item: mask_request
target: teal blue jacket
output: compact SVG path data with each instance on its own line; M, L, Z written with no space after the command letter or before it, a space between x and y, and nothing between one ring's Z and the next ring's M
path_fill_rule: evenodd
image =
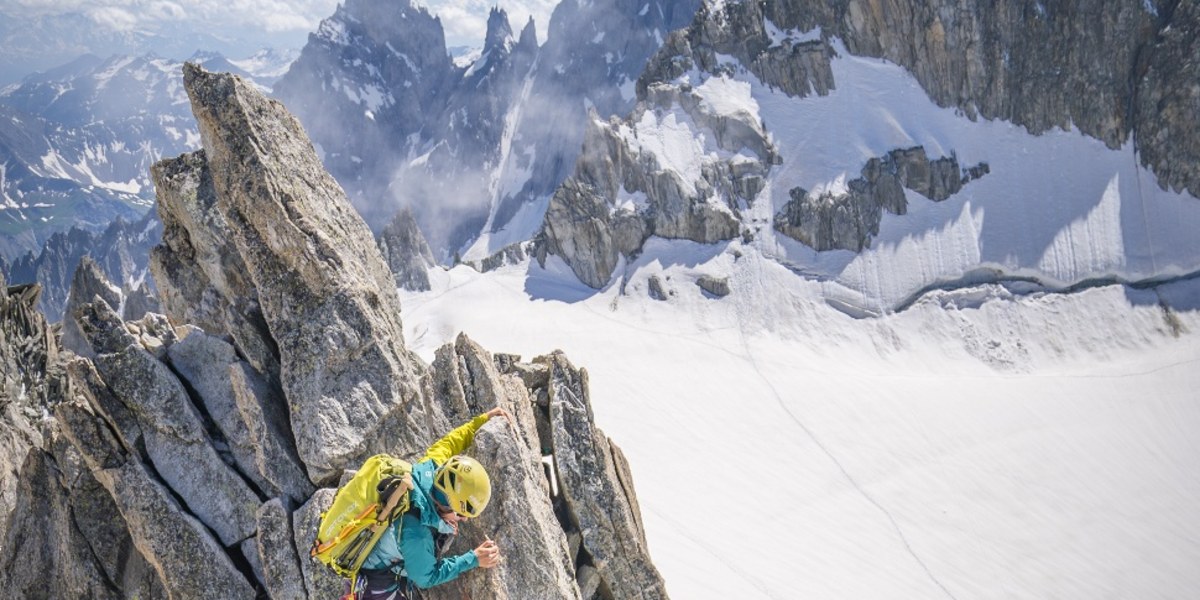
M437 559L434 532L453 533L453 529L440 518L432 498L434 476L438 468L453 455L462 453L472 442L475 434L489 418L485 415L481 415L448 434L428 449L424 457L414 465L412 475L414 487L410 494L411 509L403 518L388 528L363 564L364 569L391 569L399 574L402 568L408 579L416 586L423 589L445 583L478 566L478 560L473 551L446 558Z

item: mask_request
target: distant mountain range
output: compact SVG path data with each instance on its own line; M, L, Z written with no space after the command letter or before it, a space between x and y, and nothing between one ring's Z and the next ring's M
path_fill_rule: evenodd
M19 83L0 89L0 253L11 262L27 252L38 252L48 236L77 226L96 231L118 217L136 221L152 204L154 193L148 169L155 161L199 147L199 137L181 82L181 61L151 55L99 57L86 54L65 65L26 77ZM295 55L266 49L246 59L231 61L214 52L196 53L191 59L211 69L238 73L267 88L281 75Z
M72 61L83 55L111 56L115 54L138 56L152 54L176 60L186 59L199 49L221 53L226 56L248 56L263 47L297 47L303 43L303 38L260 31L213 34L165 22L155 31L140 29L119 30L103 24L81 12L47 15L26 15L16 7L0 6L0 86L16 83L31 73L49 70Z

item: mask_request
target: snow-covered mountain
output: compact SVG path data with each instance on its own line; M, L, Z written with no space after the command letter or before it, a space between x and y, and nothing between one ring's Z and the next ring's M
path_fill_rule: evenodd
M1104 115L1126 112L1103 104L1085 109L1054 101L1065 89L1050 87L1030 96L1042 110L1015 109L1007 116L1027 122L1018 124L939 104L909 70L888 60L856 55L833 30L797 28L811 13L789 12L781 3L727 3L706 4L690 27L672 35L639 82L639 104L626 119L593 119L576 172L556 193L547 212L543 251L562 258L582 281L597 289L613 284L647 287L656 270L645 268L647 239L684 239L716 245L708 261L749 248L822 285L826 301L853 315L868 316L903 309L930 291L994 281L1020 294L1117 282L1153 289L1157 283L1200 272L1200 201L1188 193L1163 188L1184 169L1159 168L1142 151L1151 144L1138 122L1113 131L1053 127L1057 122L1108 123ZM1197 15L1179 9L1171 21L1159 22L1141 6L1128 6L1114 19L1134 25L1198 30ZM1182 119L1173 131L1183 149L1200 137L1195 120ZM1093 81L1063 64L1064 81L1084 81L1104 92L1106 78ZM1063 42L1055 39L1027 52L1051 61ZM1132 108L1161 93L1148 85L1128 101ZM860 49L870 31L846 27ZM736 278L741 274L714 266L714 278ZM1063 26L1069 15L1058 14L1047 27ZM1076 48L1093 43L1081 33Z
M686 23L697 4L693 1L638 1L564 2L556 8L548 28L548 39L539 48L532 21L515 34L503 9L490 12L484 45L474 61L450 59L440 21L420 7L373 0L350 0L322 23L288 74L279 83L275 91L300 118L324 154L325 164L349 192L356 206L376 231L382 228L401 206L410 206L436 257L445 264L457 255L477 259L535 234L549 195L568 173L578 151L586 110L592 106L607 115L627 111L633 101L633 84L648 58L669 31Z
M148 167L159 159L196 148L200 139L181 84L181 62L154 56L115 56L105 59L87 55L58 68L26 77L21 83L0 90L0 183L3 199L0 210L0 251L11 260L26 252L37 252L49 235L78 226L98 231L116 217L136 221L152 203L154 193ZM264 51L236 64L215 53L198 53L190 59L213 69L238 73L268 87L290 61L289 53Z
M963 13L934 3L892 3L898 13L793 2L706 3L690 27L671 36L639 82L639 104L624 118L591 117L579 161L548 207L542 238L526 246L540 255L481 273L465 266L430 271L431 291L404 293L406 338L423 357L462 330L491 347L532 355L550 343L582 358L595 389L597 423L625 438L647 525L647 540L672 596L687 598L828 598L1187 597L1200 581L1187 565L1200 559L1194 430L1200 423L1194 391L1200 383L1200 201L1181 184L1198 131L1187 111L1196 47L1177 44L1200 33L1194 4L1128 3L1105 13L1105 28L1072 18L1094 5L1027 6L1031 19L1004 21L982 7ZM1131 96L1125 71L1092 67L1135 55L1139 64L1180 63L1176 80L1159 72L1139 81ZM949 33L990 21L988 61L956 63L979 47ZM1150 98L1161 104L1156 123L1138 115ZM1080 102L1073 96L1083 90L1112 102ZM1177 141L1163 143L1164 122Z

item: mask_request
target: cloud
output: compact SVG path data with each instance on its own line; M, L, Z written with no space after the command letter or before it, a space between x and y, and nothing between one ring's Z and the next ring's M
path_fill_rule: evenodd
M188 13L177 3L164 0L149 3L145 10L148 17L157 21L178 21L188 19Z
M126 31L133 30L138 24L138 18L128 11L122 8L113 6L94 8L87 12L88 16L99 25L117 31Z
M154 31L167 24L189 28L217 35L224 31L244 32L257 30L269 33L314 31L321 20L332 15L338 4L339 0L5 0L3 11L23 16L36 16L72 13L84 13L100 26L119 31L135 29ZM559 0L412 0L414 4L425 6L431 13L441 17L449 46L481 46L486 32L487 15L493 6L499 6L507 12L515 34L519 33L531 15L535 20L539 41L544 41L551 13Z

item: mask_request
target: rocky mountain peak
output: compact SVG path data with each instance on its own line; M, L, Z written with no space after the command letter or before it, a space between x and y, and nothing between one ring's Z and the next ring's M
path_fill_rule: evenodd
M527 51L533 52L537 50L538 44L535 23L532 15L527 21L520 33L517 46Z
M489 13L483 50L485 52L508 50L514 43L512 29L506 12L502 8L493 7Z

